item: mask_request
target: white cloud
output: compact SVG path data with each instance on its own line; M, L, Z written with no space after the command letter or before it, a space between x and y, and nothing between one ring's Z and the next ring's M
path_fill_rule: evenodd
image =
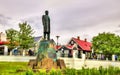
M0 15L0 25L1 31L4 31L5 29L13 27L14 28L18 29L17 24L21 21L28 21L28 23L33 27L36 36L38 35L42 35L42 26L41 17L46 9L49 10L51 21L51 37L55 39L56 39L55 35L60 35L60 42L62 43L66 43L72 37L82 36L81 37L82 39L87 38L90 40L93 36L98 34L100 32L105 32L103 31L109 32L113 32L117 34L119 34L119 30L118 25L120 25L120 1L118 0L67 0L63 1L59 0L50 0L52 1L44 0L11 0L13 1L7 0L0 0L0 13L4 15L4 17L1 17ZM4 28L3 24L3 22L6 26ZM5 16L9 16L10 19L9 19Z

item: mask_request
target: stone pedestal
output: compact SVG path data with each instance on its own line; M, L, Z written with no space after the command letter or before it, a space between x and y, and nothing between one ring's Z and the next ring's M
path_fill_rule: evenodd
M62 69L66 68L64 60L60 59L58 59L57 62L57 66L61 69Z
M28 66L33 69L35 65L36 66L37 66L37 62L36 59L31 59L30 61L29 59Z
M64 60L58 59L57 60L57 56L55 48L55 43L51 40L41 40L40 43L37 56L36 60L30 60L28 64L30 66L31 66L32 69L39 69L37 70L41 69L45 69L49 71L50 70L53 68L56 69L61 68L59 69L65 68L65 65Z
M58 68L57 63L55 62L50 58L45 58L43 59L39 62L38 63L36 67L36 68L41 69L45 69L49 70L53 68L56 69Z
M53 68L56 69L61 69L66 68L64 61L64 60L60 59L59 58L56 62L54 61L50 58L45 58L40 61L38 63L37 60L33 59L29 61L28 66L32 68L33 69L39 69L37 70L41 69L45 69L49 71L50 70Z
M54 42L51 40L41 40L40 43L38 51L37 60L40 61L45 58L50 58L54 60L55 62L57 58L55 47L54 49L55 45Z

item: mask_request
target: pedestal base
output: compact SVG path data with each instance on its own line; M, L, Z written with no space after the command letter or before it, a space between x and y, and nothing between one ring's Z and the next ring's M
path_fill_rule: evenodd
M28 66L32 68L33 69L37 69L35 70L39 69L37 70L42 69L46 69L48 71L54 68L55 69L62 69L66 68L64 61L65 60L59 59L55 62L56 61L54 61L50 58L45 58L43 59L37 63L38 62L34 59L30 60L28 64Z

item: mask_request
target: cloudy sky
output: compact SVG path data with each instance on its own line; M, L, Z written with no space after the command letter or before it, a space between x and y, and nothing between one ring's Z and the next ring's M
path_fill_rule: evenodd
M51 39L52 37L55 41L56 39L56 35L60 35L59 42L63 44L67 43L70 39L71 37L75 37L80 36L81 39L87 38L90 41L92 37L97 35L98 33L105 32L110 32L120 35L120 0L63 0L65 1L59 0L0 0L0 32L4 32L6 29L13 28L17 30L18 30L18 23L20 22L27 21L33 28L35 32L34 36L41 36L43 31L42 21L41 18L44 13L45 10L49 10L49 15L51 19Z

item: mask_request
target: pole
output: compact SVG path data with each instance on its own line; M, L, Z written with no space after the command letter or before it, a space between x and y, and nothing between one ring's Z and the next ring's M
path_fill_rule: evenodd
M58 40L60 36L56 36L57 40L57 50L58 48Z

